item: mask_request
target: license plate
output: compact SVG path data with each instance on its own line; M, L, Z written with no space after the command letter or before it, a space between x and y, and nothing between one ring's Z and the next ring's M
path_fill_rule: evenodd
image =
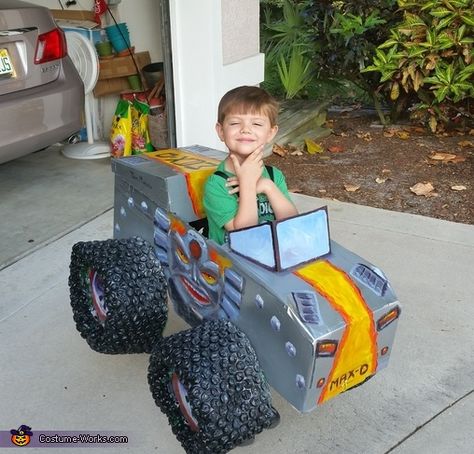
M0 49L0 76L3 75L9 75L13 74L13 66L9 55L7 49L1 48Z

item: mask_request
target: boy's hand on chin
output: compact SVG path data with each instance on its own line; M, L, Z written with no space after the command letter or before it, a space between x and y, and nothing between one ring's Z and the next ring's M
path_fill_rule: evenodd
M241 164L235 155L230 155L238 181L240 185L246 185L256 186L258 181L261 176L263 167L263 149L264 145L260 145L249 155L245 159Z

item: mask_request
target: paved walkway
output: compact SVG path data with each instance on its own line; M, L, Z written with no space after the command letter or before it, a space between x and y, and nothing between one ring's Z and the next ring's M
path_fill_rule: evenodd
M258 435L255 444L235 451L261 454L392 453L466 454L473 452L474 402L474 281L473 277L474 227L405 214L337 202L329 202L299 195L294 197L301 211L328 204L332 238L375 264L388 275L402 305L402 314L389 367L368 383L336 398L309 414L300 415L274 392L274 406L281 412L282 422L276 429ZM146 381L148 355L108 356L93 352L75 330L68 298L67 280L70 248L77 241L109 238L112 230L112 212L108 211L89 223L0 271L0 403L0 431L8 431L22 424L30 425L33 431L87 431L94 434L109 430L128 436L130 443L124 448L96 448L93 453L117 452L176 454L184 452L171 432L166 419L153 402ZM184 328L184 323L172 315L166 330L167 334ZM33 448L32 452L57 454L66 450ZM90 449L76 448L73 453L91 453Z

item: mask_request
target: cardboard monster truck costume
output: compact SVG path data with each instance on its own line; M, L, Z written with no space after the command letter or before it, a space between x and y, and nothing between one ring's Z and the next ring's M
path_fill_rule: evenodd
M347 390L365 382L388 364L401 307L388 281L381 270L330 239L326 206L282 221L275 221L229 233L229 243L220 246L206 237L206 222L202 204L203 184L226 154L197 146L183 149L161 150L150 154L114 160L115 184L114 240L76 246L71 265L71 299L78 329L95 350L107 352L136 352L140 343L145 351L152 349L148 378L155 402L167 415L174 432L187 452L225 452L254 438L256 434L278 422L278 413L272 405L268 383L299 411L306 412ZM162 338L167 312L165 290L169 295L175 312L193 327L189 330ZM129 278L117 275L117 269L122 269ZM136 330L141 334L135 337L129 330Z

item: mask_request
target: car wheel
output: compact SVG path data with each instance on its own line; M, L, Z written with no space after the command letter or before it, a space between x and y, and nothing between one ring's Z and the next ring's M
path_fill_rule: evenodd
M76 243L72 249L69 282L71 304L77 329L93 350L103 353L150 353L154 345L161 336L167 320L167 284L161 265L155 256L151 245L139 237L124 240L111 240Z
M215 320L205 322L195 328L175 334L158 342L151 355L148 376L151 391L156 403L167 416L174 434L188 453L224 453L251 439L265 428L269 428L280 419L278 413L271 405L270 389L264 377L254 350L246 336L229 321Z

